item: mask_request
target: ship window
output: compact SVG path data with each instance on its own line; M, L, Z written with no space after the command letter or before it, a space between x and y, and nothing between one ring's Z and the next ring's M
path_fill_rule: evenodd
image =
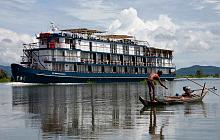
M123 61L123 55L120 55L120 61L122 65L123 63L124 59Z
M110 52L113 53L117 53L117 44L110 44Z
M116 72L116 66L113 66L113 72Z
M135 73L138 73L138 69L139 68L135 67Z
M73 43L73 39L70 39L70 43L72 44Z
M123 45L123 54L128 54L129 52L129 46L127 45Z
M103 54L101 54L101 62L103 62Z
M89 46L91 52L92 50L92 42L89 42Z
M135 55L140 55L140 47L136 47L134 48L135 52Z
M110 52L113 53L113 44L110 44Z
M47 39L42 39L41 42L42 45L46 45L47 43Z
M129 72L128 71L128 68L126 66L125 68L125 73Z
M76 44L75 40L71 39L70 42L70 49L75 49L75 44Z
M64 52L63 50L62 55L65 56L65 51Z
M140 68L140 72L142 75L142 68Z
M169 70L169 74L172 74L172 72L170 68Z
M55 42L58 43L59 43L59 39L57 38L55 38Z
M77 71L77 66L78 65L74 64L74 71Z
M70 39L65 39L65 44L70 44Z
M107 60L110 61L110 54L107 54Z
M132 60L134 64L135 61L135 56L132 56Z
M105 69L103 65L101 71L102 69L102 73L106 72L105 71Z
M93 60L95 64L96 62L96 53L93 53Z
M146 58L144 56L143 60L144 66L146 63Z
M89 64L88 69L89 70L87 71L92 72L92 68Z

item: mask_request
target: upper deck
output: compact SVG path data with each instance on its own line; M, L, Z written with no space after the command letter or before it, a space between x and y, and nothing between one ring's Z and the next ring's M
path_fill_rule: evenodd
M62 30L58 32L46 33L40 33L38 37L36 38L39 40L38 44L34 45L30 45L29 49L46 48L54 49L56 48L77 49L84 51L100 52L107 53L115 53L127 55L154 56L162 57L164 56L168 58L172 59L172 54L173 50L165 49L160 49L155 47L151 47L149 43L146 41L142 41L134 39L136 37L125 35L118 35L106 34L106 32L95 30L88 29L84 28L80 28L78 29L68 29Z

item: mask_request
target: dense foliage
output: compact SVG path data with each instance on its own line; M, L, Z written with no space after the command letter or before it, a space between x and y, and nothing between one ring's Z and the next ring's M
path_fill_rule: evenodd
M204 75L203 70L199 69L195 71L197 72L193 75L194 74L184 75L176 75L176 78L182 78L186 77L191 78L220 78L220 77L219 73L211 74L205 74Z
M4 70L0 69L0 82L9 82L10 80L10 78L8 78L7 74Z
M5 71L1 69L0 70L0 79L5 78L7 78L7 75Z

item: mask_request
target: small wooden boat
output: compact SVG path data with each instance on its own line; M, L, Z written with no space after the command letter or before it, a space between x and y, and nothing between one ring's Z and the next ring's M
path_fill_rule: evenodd
M139 95L139 99L144 106L149 106L164 105L181 104L188 103L201 102L202 100L208 92L208 90L204 85L203 89L195 91L194 90L194 94L191 94L190 98L189 96L164 96L164 98L159 100L156 101L158 102L154 102L148 101L142 97L140 96Z

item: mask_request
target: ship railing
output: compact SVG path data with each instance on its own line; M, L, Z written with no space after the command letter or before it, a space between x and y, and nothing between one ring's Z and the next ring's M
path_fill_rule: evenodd
M86 62L86 59L81 58L81 62L84 63Z
M93 59L87 58L82 58L78 56L65 56L65 57L61 55L55 55L54 58L56 58L56 61L74 62L90 63L93 64L93 63L100 64L110 64L119 65L136 66L144 66L155 67L153 66L162 67L175 67L175 65L171 62L167 63L155 62L144 62L142 61L136 62L129 60L124 60L123 62L119 60L105 60L97 59L95 62ZM52 56L50 55L41 55L38 57L44 57L40 59L44 61L42 62L48 61L52 61Z
M37 48L38 47L38 43L37 42L33 42L35 43L23 44L24 49L30 49Z
M20 56L22 61L21 63L28 63L29 61L29 57L25 56Z
M108 39L95 35L90 36L92 35L84 35L76 33L74 33L73 32L72 37L79 39L84 39L97 40L110 42L114 42L127 44L134 45L139 45L146 46L146 48L152 48L149 43L150 42L146 41L136 40L135 38L131 39L124 40L120 39Z
M146 41L137 40L133 39L124 40L118 39L108 39L96 36L86 36L78 35L74 35L73 34L74 38L81 39L86 39L97 40L110 42L123 43L133 45L140 45L148 47L150 47L150 44Z
M34 51L32 52L33 56L33 62L39 62L40 66L40 69L46 69L46 68L42 63L39 55L39 51L37 52Z
M176 65L173 63L171 64L173 68L176 68Z
M158 64L157 62L157 66L164 67L176 67L175 64L171 63L160 63Z
M146 41L134 40L133 42L138 45L143 45L149 47L150 47L150 45L148 41Z
M82 59L81 60L79 56L68 56L58 55L54 55L52 58L52 55L40 55L38 56L42 58L41 59L45 62L46 61L58 61L73 62L80 62ZM85 59L84 62L86 61Z

